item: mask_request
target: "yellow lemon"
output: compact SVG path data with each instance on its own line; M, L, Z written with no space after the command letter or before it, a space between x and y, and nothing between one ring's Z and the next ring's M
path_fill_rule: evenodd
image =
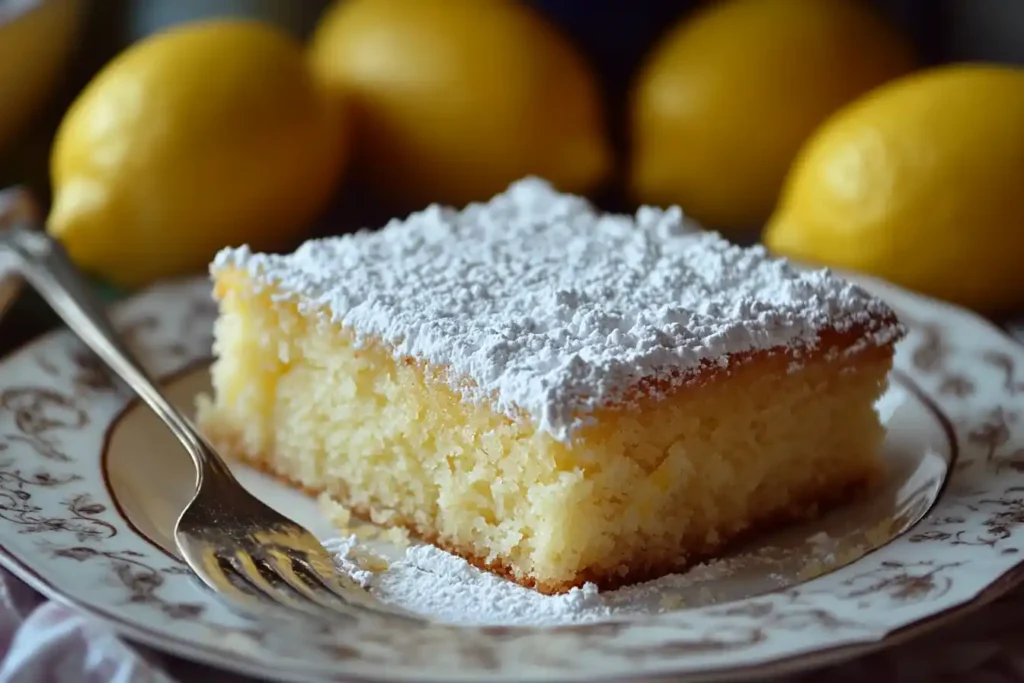
M800 154L789 177L778 208L766 228L765 241L771 250L802 260L871 273L916 290L968 306L992 312L1024 304L1024 227L1024 68L976 65L940 67L895 81L843 109L817 132Z
M632 93L630 187L636 201L662 205L676 203L701 222L724 230L759 228L771 213L787 170L804 139L835 110L866 91L913 68L912 54L902 39L859 0L726 0L710 4L669 32L653 52L639 74Z
M519 177L530 174L543 176L564 191L586 192L605 179L612 164L599 91L591 71L569 43L530 8L516 0L344 0L333 5L322 19L311 45L311 59L316 71L335 93L347 99L355 116L357 162L360 177L391 200L402 203L444 202L457 205L491 196Z
M345 154L346 128L335 101L325 94L309 70L302 45L272 27L244 20L217 20L178 27L135 44L112 61L90 83L67 112L56 138L50 162L54 199L47 229L64 244L71 257L84 269L121 286L139 286L159 278L202 268L220 246L247 243L261 250L286 246L327 203L337 182Z

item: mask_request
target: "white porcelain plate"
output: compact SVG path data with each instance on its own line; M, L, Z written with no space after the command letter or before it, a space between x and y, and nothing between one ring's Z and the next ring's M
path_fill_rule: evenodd
M896 308L912 330L899 349L892 389L879 407L889 429L883 453L889 465L888 485L867 499L837 510L814 522L760 538L723 565L732 568L669 584L654 604L629 604L628 592L598 596L618 605L611 618L585 624L553 626L467 625L428 614L421 619L402 619L382 610L366 609L333 626L299 622L287 627L242 619L198 588L174 554L169 532L193 482L189 461L150 414L134 405L70 336L59 332L40 339L0 363L0 561L42 592L112 622L125 636L184 657L251 674L287 680L513 681L614 679L672 675L683 681L755 679L848 658L924 629L1004 591L1016 578L1024 533L1024 349L974 315L871 281L864 282ZM116 317L155 373L168 378L168 392L184 407L207 386L206 368L213 311L207 282L192 280L160 286L120 306ZM310 500L256 474L238 469L245 484L270 503L327 537L335 533Z

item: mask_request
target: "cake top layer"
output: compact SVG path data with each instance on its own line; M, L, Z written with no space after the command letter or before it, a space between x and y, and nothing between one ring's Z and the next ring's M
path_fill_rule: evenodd
M558 193L542 180L527 178L485 204L473 204L460 211L435 205L373 232L309 241L290 255L254 254L246 247L222 250L211 267L214 273L223 268L245 268L259 286L269 286L307 312L325 312L361 338L376 337L391 345L396 353L447 366L454 385L471 398L489 400L510 414L528 413L541 430L566 441L596 407L624 398L629 388L645 377L684 379L710 362L727 366L730 354L781 347L814 347L823 329L865 328L869 343L888 344L902 333L890 309L875 297L825 270L801 273L782 260L769 258L761 247L741 248L686 221L679 209L642 208L633 216L600 213L581 197Z

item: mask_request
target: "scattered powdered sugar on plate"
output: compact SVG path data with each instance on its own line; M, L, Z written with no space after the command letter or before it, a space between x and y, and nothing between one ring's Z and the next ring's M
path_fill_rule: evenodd
M325 545L336 554L338 567L389 608L397 608L442 622L460 625L547 626L575 624L656 614L683 608L694 607L783 588L800 580L799 572L793 566L787 571L787 558L793 559L794 552L767 546L752 552L698 565L684 574L669 575L653 581L604 592L591 583L559 595L544 595L473 566L463 559L430 545L416 544L399 553L385 544L361 541L354 536L330 541ZM813 545L820 551L821 539L807 540L805 548ZM365 569L369 557L377 570Z
M882 523L836 537L821 529L808 534L804 524L772 535L772 543L692 567L689 571L610 591L601 591L591 583L558 595L545 595L478 568L465 560L429 544L414 544L402 550L379 540L362 541L355 535L326 542L326 547L335 554L337 567L381 602L381 608L408 612L440 622L466 626L546 626L567 625L643 616L730 601L783 589L850 563L889 540L894 532L887 517Z
M445 621L464 623L469 619L478 623L528 624L562 623L569 621L588 621L609 616L609 608L603 605L593 584L571 590L563 595L545 596L474 567L464 560L430 545L416 545L408 548L403 558L394 563L371 584L384 601L399 604L407 609Z

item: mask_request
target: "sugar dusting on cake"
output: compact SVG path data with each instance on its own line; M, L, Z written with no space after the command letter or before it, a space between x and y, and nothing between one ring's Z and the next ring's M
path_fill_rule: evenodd
M591 583L559 595L544 595L473 566L463 559L430 545L413 545L387 559L387 552L352 535L326 544L335 555L338 568L371 593L385 608L395 608L441 622L460 625L546 626L588 623L656 614L714 604L752 595L783 589L859 559L871 548L884 543L888 537L845 543L820 532L808 538L802 546L786 549L768 546L752 552L697 565L684 574L669 575L653 581L604 592Z
M469 399L492 401L495 408L514 416L525 410L541 430L565 442L597 406L621 398L640 378L685 378L687 373L710 363L726 364L730 354L783 347L812 348L826 327L866 326L870 343L888 343L903 333L889 309L874 296L825 270L799 271L781 260L769 258L762 248L739 248L687 221L679 209L642 208L634 215L601 214L581 197L559 193L539 179L524 179L487 203L469 205L462 212L434 205L377 231L307 242L291 255L254 254L246 247L222 250L211 269L242 268L306 312L325 313L361 338L376 337L388 343L398 356L413 356L450 369L453 385Z

